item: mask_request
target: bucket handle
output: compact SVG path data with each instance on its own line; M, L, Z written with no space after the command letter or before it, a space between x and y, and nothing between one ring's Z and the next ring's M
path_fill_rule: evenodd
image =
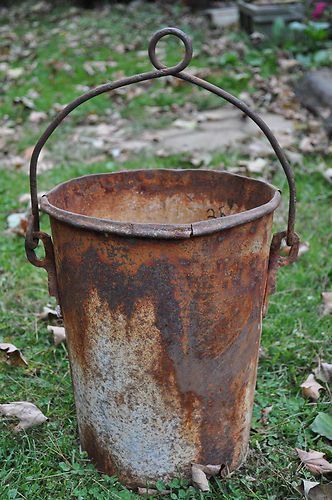
M45 238L41 238L40 225L37 182L37 166L40 153L46 142L60 124L72 111L85 102L101 94L129 85L166 76L173 76L202 88L228 101L252 119L262 131L270 143L283 169L287 179L289 188L289 202L287 231L282 233L282 239L286 238L286 244L295 250L299 240L294 230L296 210L296 190L294 176L286 156L273 133L265 122L241 100L215 85L183 71L191 61L193 51L191 38L182 31L176 28L169 27L157 31L150 40L148 50L149 58L155 69L149 72L142 73L98 86L76 98L63 109L53 120L41 136L35 146L30 160L30 189L32 214L30 218L25 242L27 257L36 266L37 259L34 251L38 245L40 239L44 242ZM166 35L174 35L183 42L185 49L184 59L176 65L171 67L164 66L158 59L156 55L156 47L159 40ZM45 246L47 259L48 250Z

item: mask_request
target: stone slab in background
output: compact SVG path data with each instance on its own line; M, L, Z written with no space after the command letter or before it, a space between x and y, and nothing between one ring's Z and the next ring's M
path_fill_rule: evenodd
M154 143L159 145L169 153L178 153L194 151L207 152L212 152L234 146L238 149L246 139L260 135L259 128L249 119L244 118L243 113L229 105L222 107L201 113L201 120L194 129L180 129L174 126L158 131L154 132ZM264 113L260 115L278 137L286 132L291 135L294 129L293 122L279 115L271 113ZM272 147L270 152L273 154Z
M238 8L236 4L232 5L225 7L212 8L205 11L207 15L212 26L218 28L222 27L226 27L238 24L239 17L239 13Z
M324 127L327 134L330 139L332 138L332 70L328 68L324 68L317 70L308 72L296 83L294 88L295 94L303 106L315 115L321 118Z
M259 32L269 36L271 35L273 26L276 19L281 19L286 23L303 20L305 11L304 2L278 2L266 4L256 4L240 1L238 5L239 9L240 27L249 34L255 32Z

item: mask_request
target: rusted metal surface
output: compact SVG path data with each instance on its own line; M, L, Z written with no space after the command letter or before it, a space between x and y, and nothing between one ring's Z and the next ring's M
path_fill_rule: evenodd
M26 250L29 261L48 270L50 293L57 296L65 322L81 444L100 470L109 474L117 474L122 481L133 486L181 475L189 476L191 463L220 464L232 470L244 460L247 450L254 393L263 310L274 285L277 267L296 259L299 237L294 233L295 211L295 187L293 175L283 152L266 124L243 103L223 90L183 72L191 58L191 42L187 35L172 27L156 33L150 42L149 56L157 70L97 87L69 104L49 126L34 148L30 168L32 214L26 240ZM288 229L274 237L270 248L273 213L280 201L280 194L276 188L264 182L224 172L197 170L143 170L85 176L57 186L41 199L41 209L50 215L53 243L48 235L39 231L36 172L39 153L50 136L66 116L80 104L104 92L130 84L170 74L200 86L228 100L251 117L267 136L287 176L290 191ZM175 34L185 43L185 60L171 68L164 68L155 56L156 43L167 34ZM284 238L291 247L289 260L280 260L279 247ZM45 243L45 259L38 259L34 251L40 239Z
M81 444L102 471L118 475L126 484L137 485L161 478L166 480L179 474L189 476L191 463L220 463L232 470L244 459L247 449L254 393L263 303L270 246L272 213L254 221L206 236L170 240L126 237L81 229L51 218L59 286L60 301L66 327ZM109 217L114 217L113 210L124 219L149 217L159 220L168 219L171 205L173 221L206 216L210 208L222 206L225 213L263 203L274 194L270 185L253 185L251 179L244 179L242 189L223 191L226 176L233 178L231 174L206 172L206 183L199 179L200 172L148 171L126 173L110 175L118 185L128 177L128 189L109 191L107 197L97 189L95 203L91 203L89 190L81 190L80 181L71 181L77 196L68 195L69 205L75 197L72 209L81 213L109 210ZM62 206L64 192L61 188L52 192L53 203ZM185 181L186 189L179 190L179 174Z
M255 220L274 211L280 203L280 193L272 185L268 196L267 184L261 181L234 174L210 170L185 170L159 169L150 171L141 170L104 174L90 175L69 181L55 188L41 198L41 207L43 211L59 220L80 228L128 236L174 239L210 234ZM248 206L247 201L251 196L252 190L265 192L265 197L254 200ZM90 205L82 210L81 193L90 199ZM160 203L167 204L161 216L153 207L159 207ZM160 192L160 172L163 172L164 192ZM147 210L145 194L148 187L152 190L149 194L149 205ZM212 218L210 214L220 213L224 215ZM202 206L203 191L205 193L204 206ZM230 205L225 204L228 198ZM193 173L190 177L186 172Z

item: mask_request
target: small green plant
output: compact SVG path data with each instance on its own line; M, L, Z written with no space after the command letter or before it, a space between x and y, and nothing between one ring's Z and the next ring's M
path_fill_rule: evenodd
M170 491L169 496L172 500L176 500L187 499L193 498L197 492L192 486L189 486L188 480L175 478L168 484L163 483L165 482L159 481L156 484L156 489L161 493L166 491Z
M289 52L305 67L310 67L327 66L331 64L332 60L332 50L331 27L328 22L316 22L312 21L302 22L293 22L286 25L283 19L277 18L274 23L272 31L272 37L269 43L275 47L276 45Z
M302 43L304 41L311 42L320 42L328 40L329 36L330 24L327 22L320 22L308 21L307 23L293 22L288 25L290 32L294 37L299 39Z

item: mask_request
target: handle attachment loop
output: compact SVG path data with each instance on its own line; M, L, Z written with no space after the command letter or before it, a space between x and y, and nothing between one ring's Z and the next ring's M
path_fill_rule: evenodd
M59 304L58 288L53 245L51 237L46 233L40 231L36 232L33 231L33 215L29 221L26 235L25 246L26 254L29 262L35 266L44 268L48 274L48 287L50 296L54 296ZM44 258L40 259L37 256L35 250L37 247L40 240L42 241L44 248L45 254ZM33 244L30 246L30 241Z
M287 236L287 231L283 231L275 234L273 236L270 248L267 279L263 304L263 318L267 314L268 302L269 296L275 292L276 285L277 273L278 269L286 265L289 265L296 261L298 256L299 248L300 241L298 235L294 232L294 239L293 243L290 247L288 255L284 256L280 255L280 251L282 242Z

